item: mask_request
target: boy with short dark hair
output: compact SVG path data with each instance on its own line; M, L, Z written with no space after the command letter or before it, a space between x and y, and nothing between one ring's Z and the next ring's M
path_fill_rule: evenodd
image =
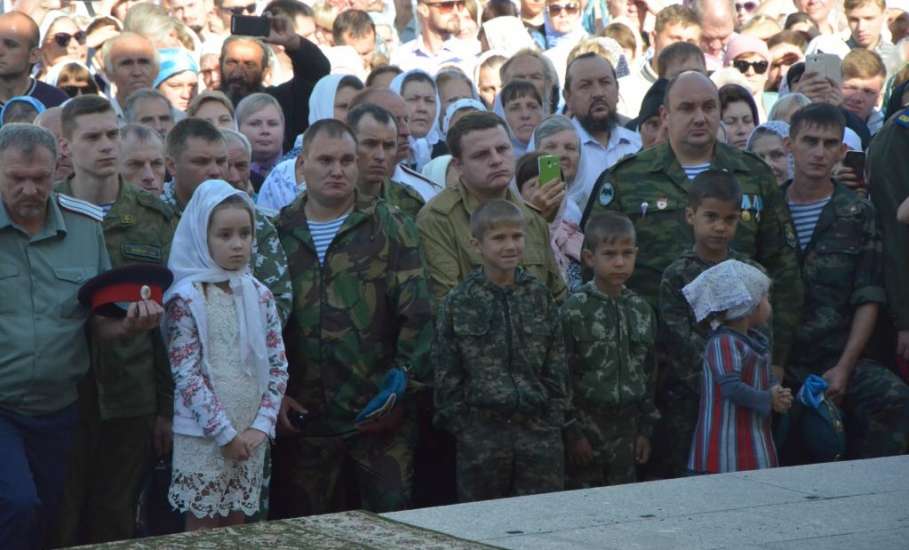
M572 393L564 435L567 456L566 488L582 488L636 482L636 465L649 461L653 424L659 416L654 404L655 348L656 319L652 309L644 299L623 285L633 275L637 250L634 226L626 215L610 212L594 218L588 223L581 258L595 277L569 298L563 307L562 316Z
M526 221L520 208L505 200L496 199L486 202L471 215L472 242L483 264L447 294L437 313L434 345L436 424L454 435L457 447L457 498L463 502L561 490L563 486L563 451L561 434L567 398L564 343L557 305L548 289L521 267Z
M730 171L708 170L697 176L689 188L686 221L692 227L694 247L668 266L663 274L660 287L658 314L659 320L658 350L660 361L657 397L662 417L658 430L660 448L656 450L662 463L654 474L663 477L678 477L686 474L690 447L698 416L703 358L709 328L697 323L690 307L682 292L682 288L691 282L705 270L728 259L738 260L763 269L749 258L730 249L739 220L760 212L760 206L746 203L757 199L743 196L739 183Z

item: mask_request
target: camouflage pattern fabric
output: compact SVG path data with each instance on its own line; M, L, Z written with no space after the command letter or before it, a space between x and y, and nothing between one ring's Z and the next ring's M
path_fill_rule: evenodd
M273 295L278 313L285 325L289 316L293 300L293 292L287 265L287 259L274 226L266 213L256 208L254 217L255 225L255 239L253 246L251 262L254 276L261 282L266 285ZM178 216L182 214L185 205L180 205L175 194L173 181L166 183L160 200L174 209Z
M699 396L685 394L672 396L671 400L663 400L658 397L657 402L661 416L655 427L652 442L651 460L646 466L646 478L661 478L666 479L680 477L686 475L691 446L699 415Z
M380 548L418 550L469 550L494 548L483 544L468 541L434 531L420 528L381 517L368 512L357 511L326 515L256 523L239 526L118 542L96 547L79 547L85 550L92 548L111 550L220 550L240 548L250 548L274 550L349 550L353 548L370 549Z
M568 459L565 463L565 489L589 488L635 482L637 478L636 471L635 448L636 439L641 431L638 424L639 412L637 406L611 409L601 409L585 415L585 420L595 429L584 432L590 443L594 453L592 463L583 466L572 464ZM570 445L572 441L566 436L566 445Z
M647 300L652 306L657 307L660 281L665 268L693 245L692 232L684 217L690 182L669 145L661 144L620 161L600 176L592 192L582 220L582 228L594 216L609 209L627 214L635 224L639 249L635 273L626 284ZM776 336L773 364L784 365L801 312L803 290L798 268L797 245L788 210L770 169L758 157L717 142L711 168L730 171L735 175L743 191L741 218L732 247L764 266L774 282L772 301L774 312L773 332Z
M290 376L287 393L308 409L310 416L310 427L316 434L349 431L355 417L377 393L389 368L398 367L408 372L408 394L420 389L432 377L428 361L432 335L430 297L414 225L383 202L357 196L357 202L327 250L324 263L320 266L304 210L308 197L305 193L283 210L277 222L278 235L287 253L294 294L293 310L285 331Z
M422 247L426 258L432 293L437 303L442 301L447 293L482 263L480 257L471 243L470 217L482 202L460 185L444 189L428 202L417 217ZM548 224L533 210L526 206L521 198L508 190L505 199L521 207L526 222L525 245L522 266L546 286L560 303L567 295L567 288L558 268L551 248Z
M413 222L416 221L418 213L423 207L425 203L421 195L409 186L386 178L382 191L381 198L390 204L396 207Z
M891 371L871 361L862 361L855 368L849 382L843 408L846 414L845 425L847 436L847 455L856 458L868 458L897 455L909 452L909 387Z
M656 320L650 305L631 290L624 289L619 297L613 298L600 291L594 282L588 282L567 300L562 309L562 322L565 336L571 395L566 420L565 438L569 442L585 437L590 442L599 465L614 469L619 477L633 482L618 471L627 468L624 443L631 433L632 459L630 465L633 474L633 447L636 434L651 438L654 424L659 417L654 401ZM619 462L613 466L609 460L611 456ZM609 414L618 411L622 414Z

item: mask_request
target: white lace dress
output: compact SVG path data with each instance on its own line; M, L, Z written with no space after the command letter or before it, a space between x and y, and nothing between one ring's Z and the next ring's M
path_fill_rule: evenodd
M220 448L212 438L175 434L173 448L173 471L169 494L169 503L180 512L190 512L197 517L226 516L233 511L242 511L249 516L258 511L267 441L259 445L248 460L239 462L224 458ZM246 369L240 360L237 316L232 295L225 292L214 285L207 285L206 309L208 329L208 373L214 392L222 404L234 428L239 433L248 428L256 417L262 396L255 373Z

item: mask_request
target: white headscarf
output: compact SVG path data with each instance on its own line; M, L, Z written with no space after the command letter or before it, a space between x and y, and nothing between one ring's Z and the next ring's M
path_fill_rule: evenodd
M693 310L697 322L701 322L712 314L725 313L724 320L733 320L742 318L754 311L769 292L770 286L770 279L756 267L737 260L726 260L706 270L681 290Z
M214 209L229 197L240 196L253 212L255 207L247 194L234 188L224 180L207 180L196 189L181 217L174 236L168 261L168 267L174 275L174 282L164 295L165 304L177 296L189 301L189 310L194 317L203 349L208 343L206 310L204 297L194 283L212 283L229 282L238 316L239 338L239 348L244 366L248 374L257 373L261 387L267 386L268 363L265 328L267 324L267 305L262 303L249 267L236 271L223 270L213 259L208 248L208 227Z
M341 80L348 75L342 74L331 74L323 77L316 83L309 97L309 109L308 122L310 126L319 120L334 118L334 102L336 93Z
M402 90L405 81L410 76L417 73L421 73L426 75L434 82L433 86L436 90L435 99L436 109L431 128L425 137L419 138L410 137L411 148L414 153L414 159L416 163L417 170L421 170L423 166L431 160L432 150L434 146L441 138L441 132L439 126L440 101L438 95L438 91L433 77L424 71L419 69L415 69L398 75L390 82L390 89L403 98Z

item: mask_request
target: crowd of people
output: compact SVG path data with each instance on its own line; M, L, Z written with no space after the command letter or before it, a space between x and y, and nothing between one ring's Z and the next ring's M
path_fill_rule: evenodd
M0 548L58 547L361 508L377 512L639 481L906 453L909 448L909 6L905 0L320 0L161 0L4 0L0 17L0 520ZM174 281L161 293L141 292L111 309L94 309L79 292L89 281L134 266L168 269ZM239 34L245 22L261 36Z

